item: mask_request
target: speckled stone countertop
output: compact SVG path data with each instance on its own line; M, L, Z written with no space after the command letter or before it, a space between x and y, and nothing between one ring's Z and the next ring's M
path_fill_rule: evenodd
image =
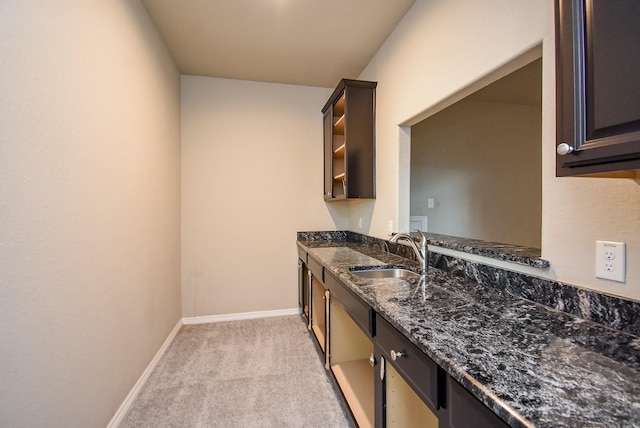
M538 268L544 269L550 266L549 261L540 258L540 248L525 247L509 244L490 242L479 240L432 233L425 233L429 244L441 247L501 260L527 265Z
M415 344L475 396L513 427L640 427L640 339L636 336L558 311L540 304L435 268L428 272L425 286L417 285L398 279L363 279L349 271L354 266L402 265L417 268L416 262L385 251L384 246L316 239L304 240L299 237L298 244Z

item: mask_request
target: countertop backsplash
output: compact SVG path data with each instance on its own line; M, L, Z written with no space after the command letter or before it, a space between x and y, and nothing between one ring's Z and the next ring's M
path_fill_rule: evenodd
M566 313L610 327L640 337L640 302L633 301L560 282L538 277L448 255L441 254L431 248L429 256L429 265L454 275L464 276L481 284L501 290L517 297L526 299ZM363 244L410 259L416 260L412 249L406 245L394 244L382 239L350 231L312 231L310 232L298 232L297 239L301 241L324 242L328 245L334 245L338 242L346 242ZM484 250L491 251L485 243Z

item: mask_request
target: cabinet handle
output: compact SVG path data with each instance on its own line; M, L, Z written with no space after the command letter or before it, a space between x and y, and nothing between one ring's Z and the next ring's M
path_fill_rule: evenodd
M309 269L307 273L308 277L308 323L307 327L310 332L312 329L312 321L313 313L312 306L313 302L312 295L313 291L312 287L313 279L313 275L311 269Z
M369 362L372 367L374 367L376 362L375 355L373 353L370 355Z
M406 353L400 352L396 352L395 350L391 350L390 354L393 361L395 361L399 358L406 356Z
M325 301L325 369L329 371L331 367L330 363L331 349L331 338L330 334L331 330L331 315L330 308L331 302L330 291L325 289L325 295L322 297Z
M556 150L557 154L563 156L570 153L574 151L574 147L566 143L562 143L558 145Z
M298 263L298 289L299 307L301 308L301 312L304 313L304 304L302 295L302 291L304 284L303 263L299 258Z

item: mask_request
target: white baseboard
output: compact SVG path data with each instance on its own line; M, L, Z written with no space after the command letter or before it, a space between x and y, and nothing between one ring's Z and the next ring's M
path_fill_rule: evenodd
M230 314L214 315L183 318L182 321L184 325L211 323L239 320L263 318L301 314L299 308L293 308L289 309L266 311L249 312Z
M107 426L107 428L117 428L126 414L150 375L174 339L183 324L182 319L178 321L178 322L154 357L144 371L123 402Z

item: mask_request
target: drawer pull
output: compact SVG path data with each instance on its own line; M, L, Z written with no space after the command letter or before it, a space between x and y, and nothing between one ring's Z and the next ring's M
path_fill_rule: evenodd
M376 363L375 355L372 353L369 358L369 362L372 368L373 367L374 367Z
M396 352L395 350L391 350L390 354L393 361L395 361L399 358L406 356L406 353L400 352Z

